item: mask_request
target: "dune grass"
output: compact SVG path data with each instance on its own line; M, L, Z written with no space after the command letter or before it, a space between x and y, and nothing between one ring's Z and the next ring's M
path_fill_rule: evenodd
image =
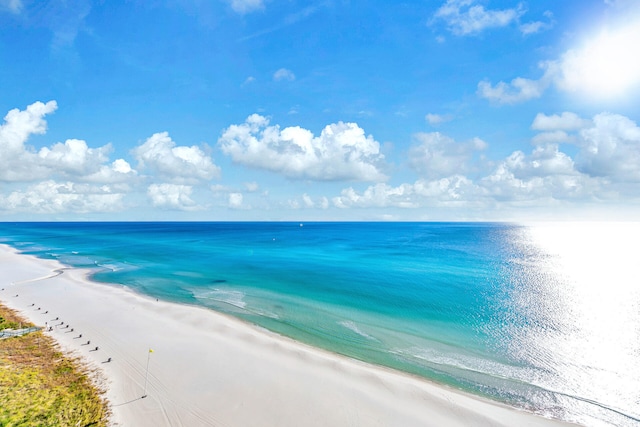
M92 382L91 373L79 360L68 357L61 353L56 343L49 337L38 331L23 336L4 339L0 340L0 426L7 427L12 426L107 426L109 413L107 404L103 397L104 391L100 389ZM11 310L0 304L0 330L7 328L14 328L21 323L23 327L31 326Z

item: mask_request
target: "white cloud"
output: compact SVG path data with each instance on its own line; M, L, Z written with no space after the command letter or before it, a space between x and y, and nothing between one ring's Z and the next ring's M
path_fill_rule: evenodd
M564 112L559 115L556 114L548 116L543 113L538 113L535 118L531 126L531 129L543 131L572 130L583 128L591 124L590 120L583 119L576 114L571 112Z
M304 204L308 207L314 207L315 205L315 204L312 199L309 195L305 193L302 197L303 199Z
M368 187L364 192L359 193L350 187L341 191L340 196L332 199L333 205L339 208L357 207L361 208L378 207L391 207L414 208L418 206L412 196L414 195L413 186L409 184L404 184L394 187L384 183L379 183Z
M570 135L566 132L561 130L557 130L555 131L550 131L542 132L534 136L531 141L535 145L557 144L564 143L571 143L576 141L576 136Z
M212 192L217 194L218 193L222 193L227 192L229 191L229 187L219 184L214 184L209 187Z
M315 199L310 196L305 192L302 196L302 202L305 208L317 208L325 210L329 208L330 204L328 197L322 197ZM291 201L288 203L292 206L296 206L296 209L300 207L298 201Z
M550 11L545 11L544 14L545 17L548 18L548 22L536 21L529 22L524 24L521 24L519 28L523 35L528 35L537 33L551 28L554 26L553 13Z
M457 174L449 177L442 178L435 180L419 180L414 183L413 187L417 195L424 199L427 205L452 206L462 203L472 203L481 196L481 193L473 182L468 178L462 175Z
M231 0L230 4L232 9L236 12L242 14L250 13L251 12L264 9L263 0Z
M538 115L536 128L546 131L533 139L537 145L529 156L517 150L501 163L493 172L479 182L488 194L497 200L529 200L541 203L546 198L558 200L568 199L587 201L605 199L623 193L632 197L640 197L640 188L637 184L640 180L640 129L634 122L623 116L607 113L598 114L590 121L582 119L573 113L566 112L560 115L550 116ZM557 142L568 142L578 146L579 151L573 158L560 151ZM569 134L563 130L554 129L578 130L578 134Z
M521 32L525 35L534 34L539 32L545 28L547 24L541 21L532 21L532 22L521 24L520 27Z
M108 156L111 150L110 144L95 149L89 148L85 141L73 139L37 150L25 144L32 134L45 134L47 126L44 116L54 111L57 107L56 101L51 101L46 104L39 102L30 105L23 111L16 109L10 111L5 117L5 123L0 126L0 181L11 182L26 182L56 178L69 179L82 182L107 183L124 182L136 176L136 173L125 160L119 159L107 166Z
M10 12L15 14L19 14L22 10L23 6L23 4L21 0L0 0L0 10L6 10Z
M248 76L242 84L241 86L243 87L250 84L255 82L256 80L256 78L252 76Z
M141 167L146 168L158 173L163 179L178 183L193 183L204 180L209 180L219 176L220 170L206 154L198 146L176 146L175 142L170 138L167 132L161 132L151 136L141 145L132 150Z
M343 190L339 196L332 199L334 206L341 208L351 208L392 207L410 209L433 206L457 206L463 204L474 203L481 193L471 180L461 175L454 175L449 177L433 180L419 180L412 184L408 183L392 186L382 183L377 184L367 187L361 194L351 187Z
M549 145L535 147L531 155L527 156L520 151L513 152L503 163L504 167L514 174L515 177L523 179L529 179L533 177L542 177L552 175L577 175L572 159L564 153L560 152L558 146L554 144L547 144Z
M99 170L82 178L82 180L90 182L115 183L132 183L137 176L137 171L131 168L130 164L123 159L117 159L109 165L104 165L100 166Z
M244 198L242 193L234 192L235 193L230 193L228 196L228 204L230 208L235 209L239 209L243 208L243 200Z
M482 139L476 138L466 143L457 143L453 139L438 132L433 133L419 133L414 135L414 140L419 143L411 147L409 151L409 163L412 168L417 171L423 176L434 178L450 176L455 174L468 172L470 168L469 162L475 152L483 150L488 146Z
M160 184L151 184L147 190L147 194L150 199L153 206L166 209L187 211L199 209L195 202L191 198L192 190L191 186L185 185L166 183Z
M576 156L577 169L592 176L606 177L617 182L629 182L636 183L640 182L640 128L632 121L624 116L608 113L600 113L593 118L593 127L582 129L580 133L579 152Z
M477 34L487 29L503 27L508 25L518 20L526 11L521 7L501 10L487 10L481 5L475 4L475 0L448 0L435 12L434 19L442 19L447 25L450 31L455 34L460 36L472 34Z
M354 123L340 123L327 125L317 137L310 131L296 126L282 129L276 125L270 127L268 119L256 113L247 118L245 123L238 125L232 125L224 131L218 143L222 151L236 162L247 166L264 169L279 173L291 178L325 181L337 180L378 181L386 180L386 176L379 169L385 157L380 153L380 145L370 136L365 136L364 130Z
M432 113L427 113L429 114L426 114L425 118L430 125L434 126L453 120L453 116L449 114L445 115L441 115Z
M591 120L583 119L573 113L567 112L553 116L538 115L535 127L543 131L532 140L536 144L530 153L515 151L486 173L474 180L463 174L469 167L469 151L460 150L451 138L437 133L417 135L424 142L412 148L418 153L424 152L426 161L439 173L428 174L428 169L422 172L426 178L393 186L383 183L372 185L359 192L351 187L342 190L339 196L332 198L333 205L338 208L455 208L492 209L508 207L547 207L572 203L600 203L619 200L622 195L628 200L640 200L640 126L626 117L609 113L598 114ZM573 157L560 150L560 143L571 143L578 147L578 153Z
M249 182L245 183L245 187L247 191L251 192L255 192L259 190L259 188L260 188L258 183L254 181L255 182Z
M517 202L526 201L537 203L544 203L548 200L564 200L569 199L580 200L591 199L597 190L598 182L576 171L573 166L573 162L566 154L559 152L557 146L551 144L545 147L537 147L529 157L520 151L515 152L504 161L488 176L482 179L479 183L489 197L497 201Z
M273 80L276 81L281 81L285 80L288 81L292 81L296 79L295 75L292 71L285 68L281 68L276 71L273 76Z
M549 85L548 79L544 78L537 80L532 80L518 77L512 80L510 83L500 82L493 86L487 81L482 81L478 83L478 95L491 101L503 104L513 104L540 97Z
M500 103L512 104L540 97L552 85L561 91L573 93L584 97L607 98L624 96L632 89L640 86L640 57L636 53L636 48L640 43L640 23L637 21L625 27L619 27L612 31L604 31L596 37L585 41L581 47L567 50L559 58L541 62L539 66L544 71L542 77L537 80L518 77L507 83L501 81L494 86L486 80L478 83L478 96Z
M0 140L2 147L0 154L12 154L16 153L21 154L24 150L24 145L31 134L45 134L47 126L44 116L57 110L57 104L54 100L46 103L36 102L30 105L23 112L16 108L9 111L4 118L5 123L0 126Z
M85 141L76 139L68 139L64 144L60 143L54 144L51 148L43 147L38 153L41 163L47 167L54 168L59 172L64 172L75 175L83 175L99 169L100 165L108 161L108 154L111 150L110 144L97 149L92 149L88 147Z
M99 186L69 182L58 183L52 180L47 180L30 186L23 190L16 190L5 196L0 194L0 209L12 212L25 212L39 214L63 213L67 212L76 213L111 212L122 210L124 194L116 189L106 185Z

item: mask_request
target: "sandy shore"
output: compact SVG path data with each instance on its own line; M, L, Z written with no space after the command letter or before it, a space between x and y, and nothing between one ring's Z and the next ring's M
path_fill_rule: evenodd
M53 326L52 336L66 349L102 371L113 412L113 424L120 426L309 426L560 426L565 424L513 409L419 379L312 348L206 309L164 302L138 295L120 287L97 284L87 280L85 270L67 269L55 262L18 254L14 249L0 245L0 300L37 324ZM145 399L145 379L148 362L149 366Z

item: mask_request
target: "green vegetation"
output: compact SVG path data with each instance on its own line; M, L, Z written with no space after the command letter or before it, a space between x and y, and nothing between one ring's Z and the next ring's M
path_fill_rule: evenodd
M87 369L78 360L65 357L51 338L38 331L23 336L4 339L0 340L0 426L4 427L31 426L35 427L72 426L107 426L109 413L106 402L102 397L104 391L97 388L92 382ZM17 327L21 322L23 326L30 326L14 312L0 304L0 329Z
M2 314L5 314L3 313L1 314L0 315L0 331L2 331L6 329L18 329L20 326L20 322L17 322L13 320L6 319Z

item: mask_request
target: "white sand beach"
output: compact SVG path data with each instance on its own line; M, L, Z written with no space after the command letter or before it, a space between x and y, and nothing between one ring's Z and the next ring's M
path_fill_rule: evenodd
M160 301L133 293L125 288L94 283L86 279L86 270L66 269L56 262L19 254L10 247L0 245L0 300L36 324L54 326L50 334L65 349L101 371L113 413L113 424L119 426L297 426L558 426L566 424L514 409L397 372L346 358L304 345L210 310Z

